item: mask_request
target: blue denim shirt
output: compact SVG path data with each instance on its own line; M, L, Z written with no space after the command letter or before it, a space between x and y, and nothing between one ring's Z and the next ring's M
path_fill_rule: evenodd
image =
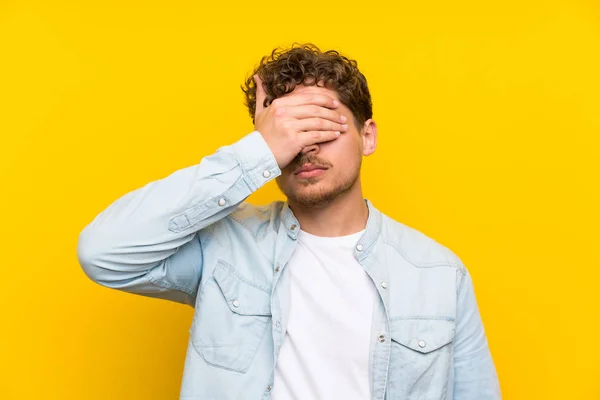
M284 336L289 315L289 277L285 268L296 245L300 224L286 203L276 202L260 207L243 202L249 195L281 173L274 156L259 132L254 131L230 146L225 146L193 165L124 195L95 217L81 232L77 249L80 264L88 277L106 287L187 304L195 308L190 334L180 394L182 400L270 399L275 365ZM369 378L372 399L471 400L501 399L495 367L488 346L469 273L459 258L448 249L425 235L382 214L366 199L369 215L365 230L354 251L354 256L369 276L378 291L371 330Z

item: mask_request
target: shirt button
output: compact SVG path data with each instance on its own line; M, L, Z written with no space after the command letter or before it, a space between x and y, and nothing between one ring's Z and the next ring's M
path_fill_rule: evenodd
M297 226L296 224L292 224L290 227L291 230L295 230Z
M271 391L271 385L268 385L266 390L269 391Z
M380 335L378 338L379 342L383 343L384 341L385 343L385 337L384 335Z
M364 248L362 244L358 244L356 247L356 250L360 252L362 252Z
M381 283L381 287L384 289L388 288L387 287L387 282L383 281Z
M269 178L271 174L271 172L267 170L263 172L263 177L265 178Z
M224 198L220 198L222 199L219 199L218 204L220 206L224 206L226 204L226 200Z
M275 272L279 272L280 270L280 266L278 266L275 268Z
M238 300L234 300L232 303L234 307L237 307L235 308L239 307L240 303Z
M420 340L418 343L419 347L423 348L426 347L426 342L424 340Z

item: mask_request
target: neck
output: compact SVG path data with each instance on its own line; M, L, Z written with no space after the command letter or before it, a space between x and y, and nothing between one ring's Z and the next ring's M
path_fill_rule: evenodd
M311 234L324 237L333 237L349 235L365 229L366 224L368 217L368 209L363 197L360 182L359 180L350 190L337 196L334 200L322 207L308 207L288 199L289 205L300 225L302 230Z

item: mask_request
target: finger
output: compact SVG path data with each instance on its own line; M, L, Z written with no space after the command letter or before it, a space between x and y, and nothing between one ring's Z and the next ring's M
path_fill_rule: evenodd
M256 98L255 115L255 119L258 114L264 110L264 102L266 95L263 87L261 78L256 74L254 75L254 79L256 86Z
M308 132L301 132L300 135L301 140L304 147L319 143L327 142L329 141L336 140L342 134L338 131L310 131Z
M307 93L303 94L294 94L276 99L278 106L288 106L311 105L315 105L329 108L331 109L339 107L339 101L332 97L325 95L313 93Z
M304 119L298 119L293 122L293 127L298 131L336 131L345 132L348 128L348 124L342 124L325 119L321 118L308 118Z
M286 107L285 112L287 115L298 119L301 119L317 117L329 120L334 122L345 123L347 119L346 116L342 115L336 111L330 109L325 107L314 105L304 105L300 106L294 106Z

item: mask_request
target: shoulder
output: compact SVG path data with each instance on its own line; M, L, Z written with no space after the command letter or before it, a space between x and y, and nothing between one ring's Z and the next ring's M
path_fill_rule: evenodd
M381 240L384 245L394 248L397 253L408 262L416 267L422 268L447 266L457 268L465 275L466 269L461 260L452 250L420 231L414 228L393 219L385 215L382 215L382 223Z
M265 205L255 205L245 202L241 203L228 217L227 219L237 224L251 232L255 236L259 236L269 230L278 230L280 223L282 211L284 204L282 201L274 201Z
M256 205L246 202L241 203L229 216L232 219L240 221L246 221L256 219L261 221L266 218L270 219L279 218L284 204L282 201L275 201L264 205Z

